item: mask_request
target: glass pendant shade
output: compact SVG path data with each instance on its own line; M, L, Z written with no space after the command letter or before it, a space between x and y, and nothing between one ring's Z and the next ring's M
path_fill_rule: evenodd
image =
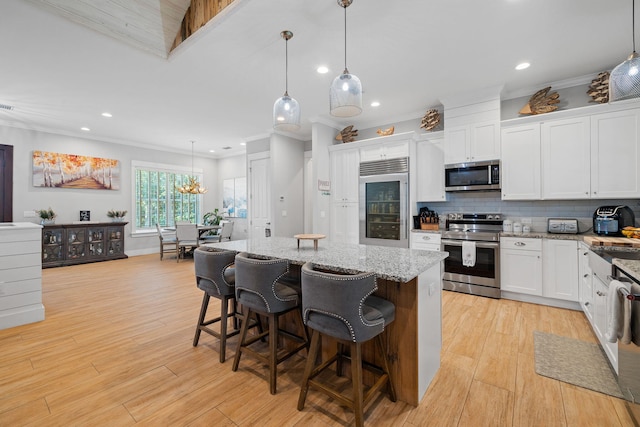
M291 98L286 92L283 96L275 101L273 109L273 128L280 131L297 131L300 127L300 110L299 103L293 98Z
M609 81L609 93L611 101L616 101L640 97L640 56L634 51L627 59L612 70Z
M345 69L344 73L335 78L330 88L330 115L338 117L350 117L358 115L362 112L362 86L358 77L350 73Z

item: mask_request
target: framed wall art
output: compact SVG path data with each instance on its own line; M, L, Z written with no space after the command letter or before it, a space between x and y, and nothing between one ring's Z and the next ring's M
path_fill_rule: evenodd
M33 151L32 168L33 173L32 180L34 187L62 188L113 190L120 190L120 164L119 160L70 154L40 151Z

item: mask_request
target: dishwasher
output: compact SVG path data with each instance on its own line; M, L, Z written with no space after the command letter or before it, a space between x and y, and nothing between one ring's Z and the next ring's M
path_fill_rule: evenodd
M621 390L626 399L630 402L627 407L637 426L640 421L640 347L632 342L628 344L624 344L618 341L618 383ZM612 279L618 280L624 283L640 283L632 278L619 268L614 265ZM633 307L632 312L636 316L640 316L640 294L636 294L623 291L624 296L632 301ZM640 330L635 332L640 334Z

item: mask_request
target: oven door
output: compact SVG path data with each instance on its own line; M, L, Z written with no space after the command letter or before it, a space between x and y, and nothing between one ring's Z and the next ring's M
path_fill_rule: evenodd
M458 240L442 239L441 244L442 251L449 252L449 256L444 260L444 273L443 280L464 284L475 285L490 287L500 289L499 242L484 242L480 241L476 242L476 264L472 267L463 266L462 247L462 240Z

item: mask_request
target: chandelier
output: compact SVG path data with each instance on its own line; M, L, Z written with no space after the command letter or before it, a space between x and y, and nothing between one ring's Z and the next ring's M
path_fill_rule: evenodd
M207 190L205 187L201 187L195 176L194 171L194 154L193 149L195 141L191 141L192 145L191 174L192 175L188 177L188 181L181 186L176 187L177 191L182 194L203 194L207 192Z

